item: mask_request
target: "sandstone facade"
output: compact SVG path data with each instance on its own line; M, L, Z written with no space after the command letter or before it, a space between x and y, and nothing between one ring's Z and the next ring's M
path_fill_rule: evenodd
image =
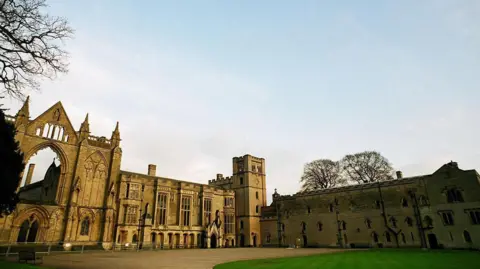
M28 98L16 116L8 118L18 131L16 137L25 156L25 164L37 152L48 147L57 154L61 164L57 166L53 162L42 181L31 183L34 165L25 168L26 184L18 187L21 202L12 214L0 220L0 242L40 242L82 244L102 244L107 248L113 243L141 245L150 244L167 248L261 246L260 209L266 205L265 160L248 155L233 158L233 176L225 178L220 174L206 185L156 176L156 166L149 165L147 174L135 173L121 170L122 151L120 145L120 134L118 122L109 139L90 135L88 113L78 132L73 127L61 103L57 103L31 121Z

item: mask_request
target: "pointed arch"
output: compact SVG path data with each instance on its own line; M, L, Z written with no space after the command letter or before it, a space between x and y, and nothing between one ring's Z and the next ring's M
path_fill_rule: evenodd
M35 205L24 209L20 211L13 221L13 225L16 226L20 227L20 226L25 220L33 218L38 220L41 227L48 227L50 216L48 212L44 207Z
M57 154L60 159L61 167L61 174L65 174L68 169L68 157L66 153L63 149L57 142L49 141L45 141L34 146L24 154L24 163L27 164L31 157L38 152L46 148L50 148L51 149Z

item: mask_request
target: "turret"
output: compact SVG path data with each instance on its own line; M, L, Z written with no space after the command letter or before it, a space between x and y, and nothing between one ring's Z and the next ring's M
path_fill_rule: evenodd
M120 140L119 123L118 121L116 124L115 130L112 133L111 139L111 143L112 147L118 147L120 143L121 139Z
M15 123L15 127L17 127L21 125L27 125L29 121L29 97L28 95L22 107L17 113Z
M87 113L84 121L81 125L79 133L79 140L81 141L88 138L90 133L89 128L89 114Z

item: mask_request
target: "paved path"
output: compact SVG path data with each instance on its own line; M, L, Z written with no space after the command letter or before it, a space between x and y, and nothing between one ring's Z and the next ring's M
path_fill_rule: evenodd
M198 249L176 250L151 251L135 252L100 252L79 254L61 254L44 257L44 263L42 266L58 269L142 269L162 268L163 269L183 268L194 269L211 269L214 265L231 261L292 256L299 256L344 251L333 249L291 249L269 248L239 248L237 249Z

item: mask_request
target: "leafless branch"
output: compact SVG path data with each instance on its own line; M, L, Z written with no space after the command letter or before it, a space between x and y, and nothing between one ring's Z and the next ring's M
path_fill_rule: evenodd
M0 81L4 89L0 90L0 94L7 94L16 98L22 98L24 90L28 88L38 90L39 86L38 77L54 79L58 73L64 73L68 72L68 53L61 48L65 40L70 39L73 35L73 29L69 27L66 19L57 17L52 17L42 12L42 9L46 8L45 0L0 0Z
M303 183L302 190L307 191L330 188L338 186L344 183L345 181L341 174L341 168L339 163L331 160L325 159L321 159L310 162L305 165L303 175L301 179L301 183Z
M344 172L349 181L360 183L368 183L388 180L393 179L393 169L389 161L378 152L374 151L367 151L351 155L346 155L341 161L341 165Z

